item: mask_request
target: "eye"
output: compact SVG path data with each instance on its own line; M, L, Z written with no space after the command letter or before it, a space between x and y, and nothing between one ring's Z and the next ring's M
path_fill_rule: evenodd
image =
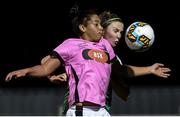
M97 23L95 24L96 28L99 24Z
M114 31L116 33L120 32L119 31L119 30L115 28Z
M123 35L124 31L121 31L120 34Z

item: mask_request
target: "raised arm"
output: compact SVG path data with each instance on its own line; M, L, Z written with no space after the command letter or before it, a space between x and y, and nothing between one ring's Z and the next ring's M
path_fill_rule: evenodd
M126 65L119 64L121 63L118 61L117 61L113 63L112 66L112 74L115 74L116 78L117 76L120 77L132 77L144 75L151 74L153 74L160 77L164 78L168 78L170 75L170 73L171 69L167 67L164 66L164 64L158 63L154 63L153 65L149 66L142 67L138 66Z
M164 65L160 63L156 63L150 66L143 67L139 67L128 65L132 70L134 74L134 76L137 76L149 74L153 74L160 77L167 78L168 78L169 75L170 77L170 73L169 72L171 71L170 68L164 66Z
M13 71L8 74L7 75L5 80L8 81L12 79L13 77L17 78L26 76L30 76L41 77L47 76L49 75L58 68L61 64L61 63L58 58L54 58L50 57L49 59L42 64L31 67L18 70L14 71Z

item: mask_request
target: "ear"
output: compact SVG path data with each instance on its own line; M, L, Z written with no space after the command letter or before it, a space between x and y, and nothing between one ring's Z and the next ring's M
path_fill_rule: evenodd
M80 24L79 27L80 30L84 33L86 31L86 27L84 25Z

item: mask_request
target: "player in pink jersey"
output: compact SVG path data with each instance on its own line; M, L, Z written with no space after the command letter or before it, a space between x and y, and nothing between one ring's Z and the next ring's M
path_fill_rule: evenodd
M111 61L115 56L114 52L111 46L108 41L102 38L102 28L100 24L100 20L97 14L92 12L81 13L81 14L74 18L73 22L74 30L78 34L80 38L71 38L64 41L64 42L54 49L51 55L50 54L51 58L47 60L44 64L37 65L35 66L22 69L11 72L6 76L6 81L10 81L13 77L17 78L27 76L27 75L32 76L41 77L48 76L58 68L59 66L64 65L69 79L70 94L68 100L70 108L67 115L77 115L82 116L86 115L103 116L110 116L108 112L104 109L105 103L105 99L106 93L110 78L111 70Z

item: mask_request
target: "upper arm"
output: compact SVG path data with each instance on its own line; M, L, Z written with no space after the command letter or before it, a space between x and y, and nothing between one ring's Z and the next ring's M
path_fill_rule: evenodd
M45 56L42 60L41 58L41 64L45 63L50 57L50 55Z
M45 57L41 60L41 64L47 74L49 75L53 72L59 67L62 65L64 65L64 64L66 60L66 64L67 63L69 59L69 55L68 52L69 54L68 50L69 44L68 42L70 41L64 41L64 42L54 49L49 55Z
M47 74L49 75L53 72L59 67L61 66L61 63L59 59L57 58L53 58L49 56L49 57L45 62L41 64Z

